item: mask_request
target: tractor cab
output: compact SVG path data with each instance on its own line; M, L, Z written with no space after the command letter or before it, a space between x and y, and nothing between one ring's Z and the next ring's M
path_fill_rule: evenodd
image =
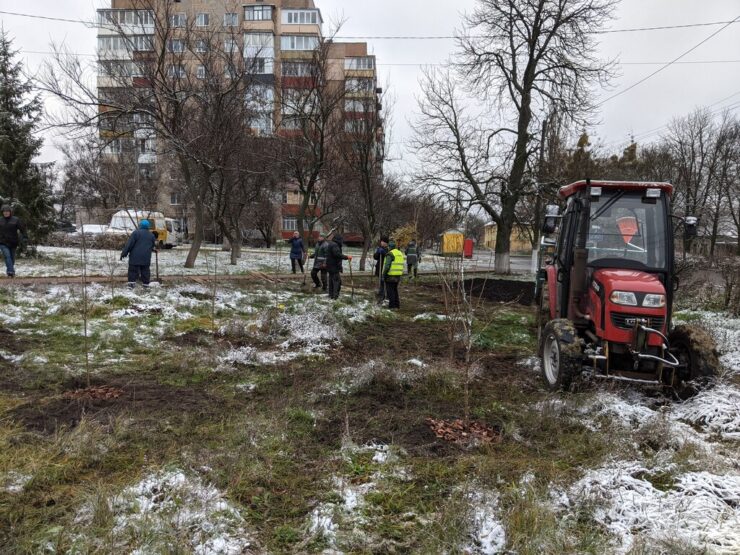
M704 359L711 359L715 349L706 333L681 326L677 332L672 328L673 295L678 286L674 271L674 238L670 203L673 188L670 184L599 181L576 182L560 189L559 196L565 207L561 215L559 207L549 206L545 217L541 268L538 277L540 344L543 374L551 388L568 387L574 378L584 373L596 377L675 387L713 374L716 363L709 370ZM691 233L696 220L687 218L687 232ZM702 355L697 352L697 342L704 343Z

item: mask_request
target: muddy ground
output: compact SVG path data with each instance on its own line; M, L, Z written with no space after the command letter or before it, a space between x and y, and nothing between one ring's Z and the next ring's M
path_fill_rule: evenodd
M335 305L301 288L299 282L287 284L288 291L225 287L214 300L209 289L186 286L130 295L121 290L94 289L89 310L89 339L80 336L80 292L39 287L4 293L0 301L30 315L0 329L0 553L77 552L285 553L500 553L602 553L611 550L612 533L590 513L568 520L546 502L552 487L573 484L584 472L622 454L653 448L648 440L636 447L631 432L623 445L607 418L600 427L545 407L561 398L546 391L529 358L535 351L534 311L526 305L531 286L517 282L471 282L482 294L471 365L463 362L464 353L445 314L441 290L430 283L402 286L402 310L396 314L374 306L371 290L358 289L356 301ZM147 519L137 516L142 500L120 509L127 491L138 492L163 472L182 473L188 480L213 486L222 500L202 519L215 522L208 530L179 529L169 515L194 494L181 493L177 501L160 509L154 501ZM438 439L428 419L451 421L468 418L497 436L493 444ZM590 385L577 397L567 397L574 410L605 389ZM470 499L495 499L484 507ZM225 512L234 516L229 522L218 520Z

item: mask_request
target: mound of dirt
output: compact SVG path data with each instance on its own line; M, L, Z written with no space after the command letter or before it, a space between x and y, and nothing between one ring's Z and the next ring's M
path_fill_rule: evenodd
M472 294L493 302L515 302L524 306L528 306L532 305L534 301L535 285L534 281L525 281L498 279L475 278L465 281L466 291L472 291Z
M437 438L453 443L464 446L487 445L500 442L502 438L500 433L488 425L478 422L473 421L466 423L462 420L456 420L450 421L427 418L426 422Z

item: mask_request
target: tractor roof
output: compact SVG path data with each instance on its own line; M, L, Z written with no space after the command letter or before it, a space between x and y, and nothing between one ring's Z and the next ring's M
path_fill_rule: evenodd
M611 181L598 181L592 180L590 181L582 180L560 188L559 193L559 197L563 200L584 189L589 186L594 187L600 187L604 189L619 190L642 190L658 188L666 192L666 194L671 195L673 191L673 185L663 182L633 182Z

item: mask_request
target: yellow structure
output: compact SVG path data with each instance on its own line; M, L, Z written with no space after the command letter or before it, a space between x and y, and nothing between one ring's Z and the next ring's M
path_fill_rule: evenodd
M464 234L458 230L447 230L442 236L440 247L440 254L444 256L462 256L464 247Z
M530 238L531 230L531 226L515 225L511 237L511 253L532 253L532 246ZM497 227L496 223L490 223L485 226L484 246L489 249L494 250L496 245Z

